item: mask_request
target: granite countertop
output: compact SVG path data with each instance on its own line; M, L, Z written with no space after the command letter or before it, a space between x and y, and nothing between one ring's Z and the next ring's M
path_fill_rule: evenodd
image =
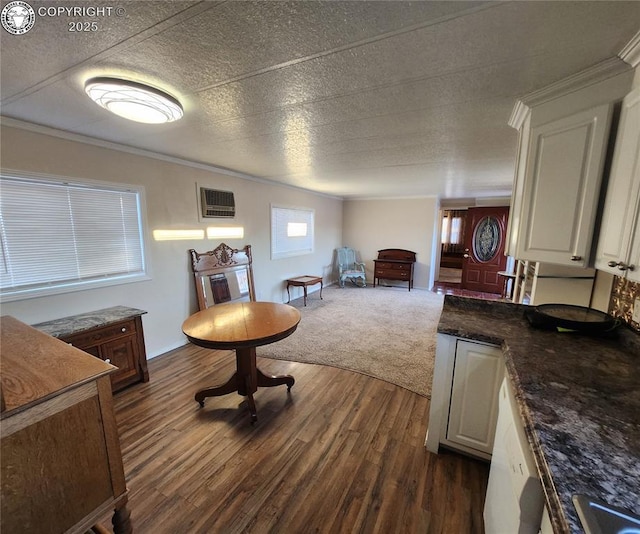
M528 306L460 297L446 296L437 332L498 345L503 349L508 374L514 386L516 398L541 479L555 533L583 533L582 527L572 502L572 494L584 494L640 514L640 335L623 326L617 328L614 335L606 338L533 329L523 315Z
M99 310L71 316L32 325L34 328L56 337L64 337L97 327L105 326L112 323L133 318L148 313L145 311L124 306L116 306Z

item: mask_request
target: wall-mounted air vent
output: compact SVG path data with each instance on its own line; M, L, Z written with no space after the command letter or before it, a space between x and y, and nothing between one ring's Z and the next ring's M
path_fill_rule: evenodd
M234 196L232 192L216 190L200 187L201 211L202 218L233 218L235 215L235 205Z

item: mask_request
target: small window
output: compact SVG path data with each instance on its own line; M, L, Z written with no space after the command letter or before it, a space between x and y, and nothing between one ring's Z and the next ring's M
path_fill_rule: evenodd
M146 279L141 203L142 188L131 188L127 186L90 183L73 183L60 179L38 178L4 174L0 175L0 284L2 301L9 301Z
M302 208L287 208L271 205L271 258L276 259L312 253L314 248L314 210Z

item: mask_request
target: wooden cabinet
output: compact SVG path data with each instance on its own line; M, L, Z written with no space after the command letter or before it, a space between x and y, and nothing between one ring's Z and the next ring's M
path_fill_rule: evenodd
M504 373L504 362L501 349L495 346L445 335L438 333L438 338L434 371L434 380L426 447L436 453L441 445L461 451L471 455L486 459L490 458L493 446L498 410L498 394Z
M0 384L2 393L1 480L0 531L30 534L84 533L113 509L114 532L118 534L132 532L127 503L127 492L109 378L114 367L45 334L11 317L4 316L1 324Z
M611 172L606 193L602 222L596 257L596 268L620 276L624 276L634 281L640 281L640 87L631 92L623 101Z
M145 382L149 380L141 316L145 311L120 306L33 325L40 330L47 332L65 342L107 362L118 368L110 377L114 393L136 382Z
M383 249L378 251L378 257L374 262L374 288L376 285L376 280L382 279L403 281L407 282L409 292L413 286L413 280L414 264L416 260L416 253L412 251L401 249Z
M520 220L520 237L517 244L516 258L570 266L586 267L589 263L590 254L613 108L612 104L605 104L532 128L530 134Z
M620 102L629 89L633 73L629 66L615 60L586 71L526 97L517 103L509 124L519 130L520 134L507 249L507 253L517 259L574 267L592 266L594 261L595 227L602 190L603 176L611 142L610 128L615 104Z

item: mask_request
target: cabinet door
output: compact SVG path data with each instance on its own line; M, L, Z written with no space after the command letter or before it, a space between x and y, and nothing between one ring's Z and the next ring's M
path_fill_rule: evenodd
M628 261L629 269L626 271L628 279L635 282L640 282L640 193L636 201L636 207L637 217L635 223L635 228L632 234L632 239L629 257Z
M519 259L573 266L588 266L590 259L590 253L611 120L611 104L606 104L533 128L531 132L527 163L517 255Z
M501 348L466 341L457 340L449 416L446 440L490 455L492 451L498 412L498 394L504 371L504 366Z
M639 252L636 247L635 258L630 258L630 253L634 231L634 227L638 225L638 205L640 197L640 88L629 93L623 102L620 122L611 172L607 189L596 258L596 268L621 276L628 271L628 265L634 265L634 270L629 273L629 277L637 279L640 275L640 266L638 262ZM636 241L640 238L636 230Z
M528 148L530 133L530 114L519 131L518 148L515 170L514 183L512 191L510 207L510 215L508 219L507 233L506 254L510 256L517 257L518 252L519 232L522 209L524 186L526 170L526 157Z
M137 338L135 334L107 342L100 346L100 357L118 368L118 370L111 374L111 379L114 391L131 383L138 381L139 378L136 363L138 361Z

